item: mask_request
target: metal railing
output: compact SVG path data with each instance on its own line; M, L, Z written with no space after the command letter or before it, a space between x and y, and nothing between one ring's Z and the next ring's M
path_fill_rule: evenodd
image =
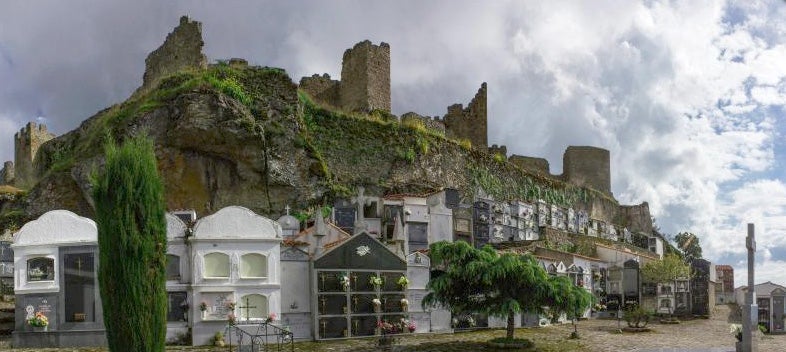
M227 335L229 351L249 352L270 351L285 351L288 345L290 351L294 351L294 340L292 332L282 327L265 322L251 324L251 323L231 325L227 326L225 335ZM233 343L236 347L233 351Z

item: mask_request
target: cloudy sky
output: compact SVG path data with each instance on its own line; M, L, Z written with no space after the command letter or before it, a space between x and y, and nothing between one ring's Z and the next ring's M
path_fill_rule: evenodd
M413 111L427 115L443 115L448 104L468 102L482 82L489 82L489 143L507 145L509 153L547 158L555 175L561 173L562 154L567 145L593 145L612 151L612 191L623 204L636 204L647 200L660 228L668 235L687 230L698 234L707 259L735 266L736 286L746 283L744 244L746 222L756 223L758 241L757 283L769 280L786 285L786 7L785 1L576 1L572 2L500 1L345 1L337 2L166 1L108 2L85 1L0 1L0 160L13 159L13 133L31 119L46 123L57 135L67 132L100 109L126 99L141 83L146 55L160 45L184 13L203 23L206 56L211 60L242 57L255 64L282 67L297 81L303 76L325 72L339 78L342 52L363 39L391 44L393 113Z

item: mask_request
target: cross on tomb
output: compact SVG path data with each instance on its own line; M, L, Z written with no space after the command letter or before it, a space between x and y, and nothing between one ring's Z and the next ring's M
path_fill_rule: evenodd
M237 308L242 309L246 309L246 321L249 321L250 319L250 309L255 308L257 308L257 306L250 306L249 302L249 298L246 298L245 306L241 306Z
M290 215L290 211L291 209L289 205L287 204L285 207L286 215L288 216Z
M78 275L82 276L81 275L81 267L83 263L81 257L77 257L77 260L76 258L75 262L77 266L78 271Z

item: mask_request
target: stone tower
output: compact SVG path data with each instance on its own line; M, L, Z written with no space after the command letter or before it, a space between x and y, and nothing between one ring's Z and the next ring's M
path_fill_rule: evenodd
M383 42L376 46L367 40L356 44L353 48L344 51L339 94L339 106L346 110L368 112L375 109L379 109L390 112L391 108L390 77L390 46Z
M455 104L448 107L447 113L444 117L444 121L447 137L455 139L466 139L470 141L473 148L480 150L486 151L488 147L487 122L487 85L484 81L480 88L465 110L462 104Z
M611 196L610 183L610 155L609 151L605 149L587 146L569 146L566 150L563 156L563 180L577 185L591 188L605 193Z
M197 21L190 21L187 16L180 17L180 23L167 37L164 43L157 49L148 55L145 61L146 67L143 79L143 84L137 92L146 90L152 87L162 78L166 76L188 67L204 69L207 68L207 61L206 57L202 52L202 48L204 44L201 33L201 23Z
M37 126L35 122L30 122L15 135L15 159L13 167L15 170L15 185L21 188L28 188L35 183L34 163L37 152L40 146L45 142L55 137L55 136L47 131L47 127L42 124Z
M10 185L14 183L15 175L15 170L14 165L12 161L6 161L2 170L0 170L0 185Z

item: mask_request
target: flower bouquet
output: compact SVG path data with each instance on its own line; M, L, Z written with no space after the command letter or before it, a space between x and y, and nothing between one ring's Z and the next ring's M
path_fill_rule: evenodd
M406 276L401 275L397 281L397 283L402 289L406 289L409 283L409 281Z
M35 328L40 328L45 331L46 331L48 324L48 318L42 313L44 312L36 312L35 315L27 320L28 325Z

